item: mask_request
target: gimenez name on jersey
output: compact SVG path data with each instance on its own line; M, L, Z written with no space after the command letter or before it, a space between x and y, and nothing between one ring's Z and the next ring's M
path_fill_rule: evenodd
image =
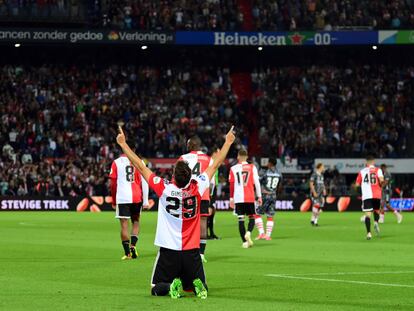
M170 195L174 197L181 197L185 198L191 196L191 193L184 191L171 191Z

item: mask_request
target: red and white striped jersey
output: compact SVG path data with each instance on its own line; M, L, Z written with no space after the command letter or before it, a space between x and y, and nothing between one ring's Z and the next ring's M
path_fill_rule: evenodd
M201 174L205 172L205 171L213 162L213 161L210 156L207 155L200 151L192 151L192 152L182 155L179 159L179 160L186 161L192 172L192 178L195 178ZM202 200L206 200L209 201L210 199L210 193L211 192L207 191L202 195ZM214 184L214 177L210 183Z
M230 188L230 197L234 199L234 203L255 203L255 193L258 198L261 197L261 190L260 181L257 169L254 164L250 164L246 162L242 162L235 165L231 167L229 176Z
M357 185L361 185L362 195L362 200L371 199L381 199L382 195L382 188L380 184L380 178L384 177L381 169L372 165L366 167L359 172L356 181Z
M113 204L119 204L138 203L143 202L143 205L148 205L148 185L141 175L130 162L126 155L122 154L119 158L115 159L112 164L109 176L111 179L111 191L113 202Z
M192 179L186 187L182 188L178 188L174 183L163 179L153 174L149 177L149 185L155 192L159 198L158 209L158 217L155 241L154 245L173 250L187 250L199 248L200 242L200 204L203 193L208 190L209 186L208 176L205 173Z

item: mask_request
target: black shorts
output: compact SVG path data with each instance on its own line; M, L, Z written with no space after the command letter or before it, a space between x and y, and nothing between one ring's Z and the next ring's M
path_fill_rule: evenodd
M172 250L164 248L160 248L154 266L151 283L153 287L156 283L171 283L176 278L180 278L182 282L184 290L191 290L193 287L193 281L198 278L206 285L206 281L204 271L200 255L199 249L186 250L182 251Z
M276 209L276 198L275 196L271 196L263 195L262 200L263 198L263 203L262 205L257 207L256 212L259 215L265 215L268 217L272 217L275 215Z
M390 200L391 196L390 193L384 192L383 191L382 198L382 203L383 205L387 205L390 204Z
M217 192L216 194L217 190L216 192L217 187L216 186L210 196L210 208L215 208L215 204L217 196Z
M209 216L209 212L210 202L209 200L201 200L200 205L200 216L205 217Z
M141 212L142 207L142 203L130 203L128 204L117 204L116 207L116 215L115 217L119 219L136 219L138 218Z
M318 208L323 208L325 203L325 198L323 196L315 197L314 198L311 194L312 205L313 207Z
M254 215L255 213L255 204L253 203L236 203L235 206L235 210L237 215L241 216L242 215Z
M381 204L381 200L379 199L367 199L363 201L362 206L362 211L366 212L373 211L378 211L380 208Z

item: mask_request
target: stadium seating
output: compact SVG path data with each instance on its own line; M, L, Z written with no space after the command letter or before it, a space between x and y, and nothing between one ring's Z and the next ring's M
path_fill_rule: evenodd
M329 30L355 28L395 29L414 28L414 2L410 0L377 1L363 0L335 1L327 0L289 1L283 0L256 0L252 1L240 0L225 1L221 0L199 1L192 0L182 1L173 0L169 1L122 0L114 1L65 1L61 0L53 1L15 1L1 0L0 5L0 17L14 21L43 20L49 22L55 21L78 22L82 24L97 27L108 27L118 29L162 30L226 30L230 31L239 30L268 30L272 31L293 30Z
M237 125L241 145L257 145L257 155L276 155L280 157L362 156L372 152L383 157L404 156L411 123L409 99L413 97L413 68L355 66L349 67L315 66L272 68L252 71L251 76L244 74L232 74L227 68L176 65L169 67L137 67L107 66L103 68L49 65L37 67L1 66L0 94L1 126L0 194L46 193L50 195L103 194L107 191L105 174L117 150L114 139L117 121L125 122L127 131L144 157L176 157L183 153L186 139L193 134L198 134L206 146L214 146L232 123ZM239 86L241 82L251 86L251 91L243 93ZM252 134L252 124L258 127L257 139Z

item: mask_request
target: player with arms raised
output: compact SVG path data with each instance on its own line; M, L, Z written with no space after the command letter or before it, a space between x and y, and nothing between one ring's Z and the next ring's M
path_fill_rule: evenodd
M324 173L324 166L321 162L316 165L316 170L312 174L310 180L310 187L312 203L312 211L311 224L314 226L318 226L318 222L321 208L323 208L325 202L326 190L323 173Z
M254 164L249 164L247 161L248 156L247 151L242 149L238 153L238 164L231 167L229 176L230 190L230 206L235 209L238 218L240 235L243 242L242 247L247 248L253 246L253 242L251 238L251 233L254 228L255 222L255 192L258 199L258 204L262 205L262 197L259 177L257 169ZM245 215L249 216L249 220L247 232L245 226Z
M391 207L390 202L390 201L392 194L392 176L388 170L386 164L382 164L381 167L384 177L384 186L382 190L382 194L381 207L379 223L384 223L385 213L385 208L390 211L393 212L397 219L397 222L401 224L403 217L401 213Z
M255 217L256 226L259 232L259 236L255 239L258 240L263 239L267 240L271 240L271 236L273 228L274 223L273 219L275 212L276 203L277 195L281 192L282 178L282 174L278 171L276 167L277 161L275 158L269 158L268 165L266 170L262 172L260 178L262 191L263 205L258 207L256 210L257 214ZM267 215L266 234L264 231L263 224L262 215Z
M384 178L382 170L379 168L375 167L375 160L372 156L368 156L366 160L366 167L359 172L356 181L356 185L361 187L362 195L362 211L365 212L365 222L367 233L367 238L369 241L372 237L371 230L371 215L374 211L374 228L378 235L379 233L379 226L378 222L379 218L379 211L381 203L382 193L382 187L384 183Z
M136 249L136 245L138 241L139 228L139 224L141 209L148 207L148 185L139 172L133 166L125 154L122 154L121 156L114 160L111 166L111 171L109 175L111 182L111 193L113 206L116 206L116 218L120 219L121 231L121 239L124 252L122 260L133 259L137 258L138 254ZM131 235L129 237L128 226L128 220L130 219L132 223Z
M206 154L200 151L201 147L201 141L198 136L194 136L189 139L187 143L187 150L190 152L181 156L178 160L187 162L192 172L192 177L194 178L198 176L204 172L212 163L212 159ZM207 240L207 222L209 214L210 200L210 191L205 191L201 199L201 203L200 240L200 255L204 263L208 262L205 258L205 252Z
M154 268L151 283L151 294L157 296L163 296L169 294L173 298L179 298L182 289L193 290L198 297L207 299L207 288L202 261L199 253L200 239L200 207L201 199L205 191L208 191L209 183L215 172L224 160L235 138L232 127L226 136L225 142L211 165L199 176L192 178L192 173L187 163L183 161L177 161L173 173L173 181L169 182L155 175L129 147L121 127L120 126L117 142L133 165L137 168L149 185L155 192L159 198L158 215L155 245L160 247Z

